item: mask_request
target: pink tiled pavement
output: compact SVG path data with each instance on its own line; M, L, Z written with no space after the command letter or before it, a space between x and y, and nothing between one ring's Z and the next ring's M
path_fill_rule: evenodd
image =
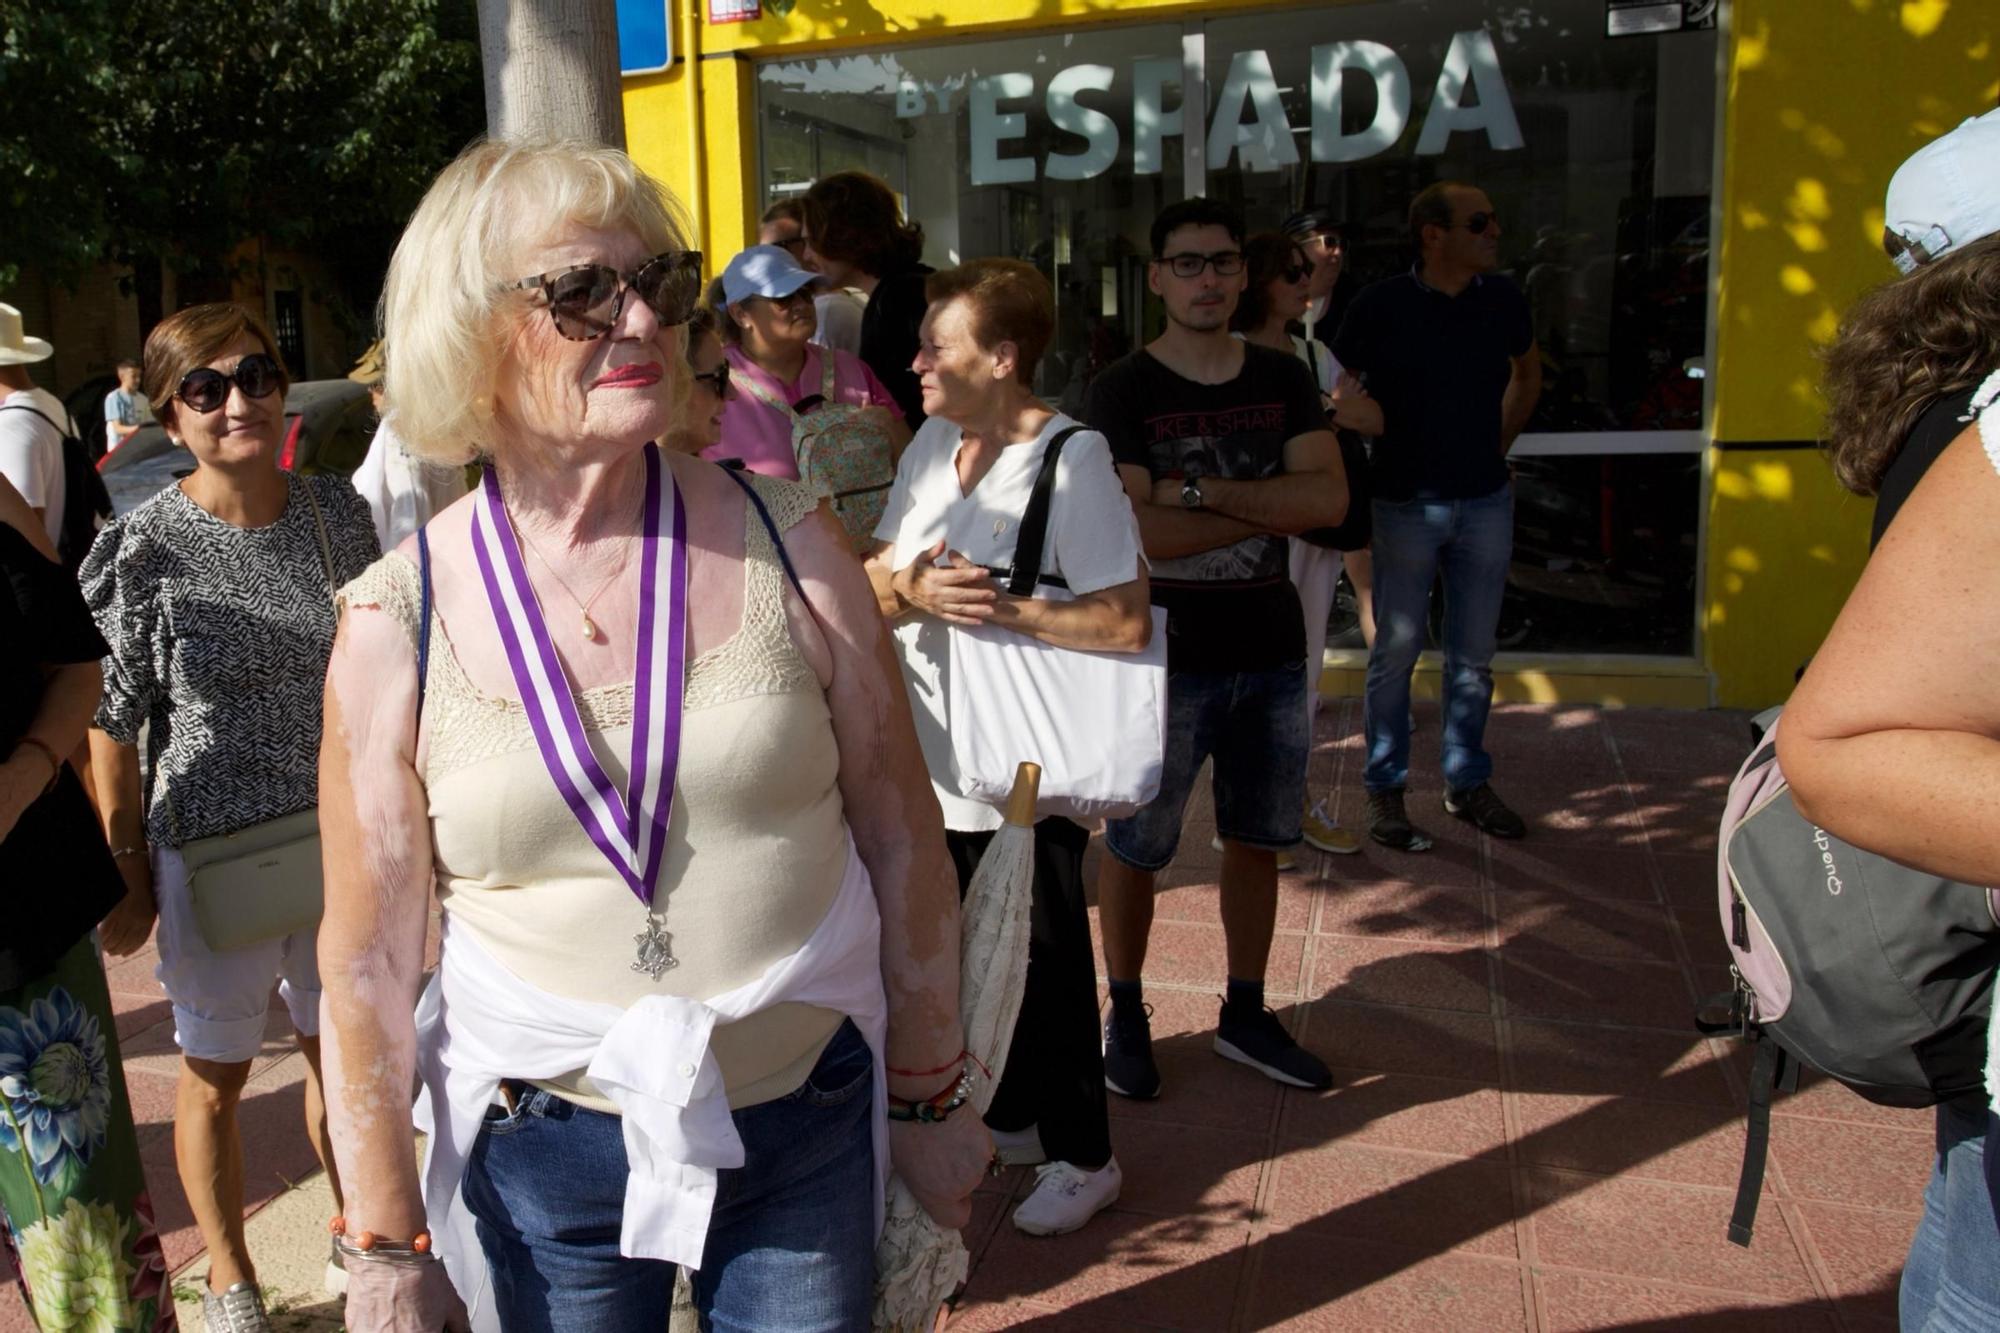
M1033 1239L1014 1231L1006 1215L1033 1185L1030 1171L1011 1171L980 1193L967 1237L975 1267L949 1330L1393 1330L1414 1333L1560 1333L1639 1328L1719 1333L1873 1333L1894 1328L1895 1288L1926 1172L1929 1114L1877 1108L1822 1080L1779 1102L1766 1196L1751 1252L1724 1241L1742 1135L1743 1061L1691 1033L1692 1005L1725 975L1713 905L1713 830L1723 788L1746 743L1743 718L1732 714L1503 706L1492 718L1497 787L1533 819L1528 841L1496 844L1448 821L1438 808L1436 707L1421 704L1410 809L1439 839L1429 855L1306 856L1283 881L1268 998L1303 1041L1335 1066L1336 1088L1322 1095L1283 1090L1208 1049L1224 964L1206 793L1191 805L1180 858L1164 875L1148 985L1166 1094L1154 1103L1111 1102L1126 1193L1111 1211L1071 1237ZM171 1163L172 1020L152 980L150 951L111 972L146 1166L174 1264L199 1246ZM261 1055L244 1115L253 1210L313 1165L299 1125L302 1071L280 1009ZM1316 788L1351 824L1361 818L1359 704L1324 709L1313 764ZM0 1333L30 1328L17 1304L0 1295Z
M1208 1051L1222 956L1206 801L1191 805L1181 860L1161 878L1181 908L1156 928L1147 984L1166 1092L1156 1103L1111 1102L1126 1196L1107 1214L1072 1236L1033 1241L994 1218L951 1330L1128 1328L1409 1330L1415 1333L1685 1329L1708 1333L1859 1333L1894 1327L1895 1287L1927 1172L1930 1113L1880 1109L1823 1080L1782 1099L1756 1245L1747 1252L1724 1240L1743 1140L1743 1062L1691 1031L1693 1004L1727 976L1714 905L1713 834L1724 788L1748 741L1739 714L1517 707L1495 709L1496 787L1531 819L1527 841L1498 844L1448 822L1437 806L1435 706L1421 706L1409 808L1438 838L1429 855L1308 856L1281 910L1270 1002L1337 1074L1331 1093L1284 1091ZM1358 703L1323 709L1312 770L1349 824L1362 816ZM1158 1214L1166 1199L1185 1207L1176 1222Z

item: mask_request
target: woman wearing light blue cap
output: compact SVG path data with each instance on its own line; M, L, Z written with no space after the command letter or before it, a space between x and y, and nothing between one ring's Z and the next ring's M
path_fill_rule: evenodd
M760 244L737 254L708 292L739 394L724 409L721 443L703 453L710 460L740 459L752 471L793 480L802 478L795 443L795 422L823 404L872 409L875 427L889 442L893 460L910 438L900 408L872 371L853 353L816 347L810 341L817 329L813 298L825 278L802 267L783 247Z
M2000 777L2000 695L1992 681L1992 650L2000 629L2000 320L2000 110L1966 121L1910 156L1890 181L1884 208L1884 249L1903 276L1867 294L1853 305L1826 360L1827 450L1839 480L1860 495L1875 495L1874 556L1786 709L1779 758L1802 813L1846 841L1970 886L2000 882L2000 854L1992 837L1991 794ZM2000 1090L2000 1045L1989 1044L1984 1090L1974 1088L1937 1105L1934 1165L1899 1288L1900 1326L1912 1333L1968 1333L2000 1327L2000 1120L1991 1109ZM1933 1053L1945 1069L1946 1041Z

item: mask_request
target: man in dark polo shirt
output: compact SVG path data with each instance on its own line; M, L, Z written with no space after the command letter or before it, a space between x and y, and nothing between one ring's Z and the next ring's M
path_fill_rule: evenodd
M1295 1087L1331 1087L1328 1066L1301 1048L1263 1001L1263 980L1276 917L1276 852L1301 841L1308 736L1303 618L1287 564L1287 535L1342 521L1349 497L1339 451L1312 375L1296 357L1232 338L1228 323L1246 283L1241 216L1217 202L1195 197L1169 206L1153 222L1148 283L1165 308L1165 330L1147 346L1104 369L1090 385L1083 417L1106 436L1139 523L1155 603L1168 611L1168 724L1158 797L1128 818L1108 821L1098 891L1111 1010L1105 1033L1105 1083L1122 1096L1151 1099L1160 1090L1140 984L1153 911L1154 875L1174 859L1188 797L1204 763L1212 757L1216 827L1224 843L1219 883L1229 979L1214 1041L1215 1052Z
M1364 707L1370 835L1384 845L1414 852L1428 848L1431 840L1408 819L1404 799L1409 767L1411 674L1423 646L1430 590L1441 572L1445 588L1442 755L1445 810L1496 837L1521 838L1525 823L1494 793L1483 735L1492 696L1491 662L1512 544L1513 500L1506 454L1534 408L1542 380L1528 304L1515 285L1496 273L1500 227L1496 210L1482 190L1449 180L1426 187L1411 203L1409 219L1419 258L1411 270L1369 286L1350 305L1332 347L1342 366L1361 374L1386 419L1372 458L1374 595L1377 633L1367 669Z

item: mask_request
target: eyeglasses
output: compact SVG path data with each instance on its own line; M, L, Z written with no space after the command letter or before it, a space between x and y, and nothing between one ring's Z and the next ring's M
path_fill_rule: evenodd
M1474 235L1483 235L1489 227L1499 222L1497 211L1479 211L1471 214L1463 224L1451 224L1455 227L1461 227Z
M1246 260L1240 249L1209 254L1186 252L1168 256L1157 256L1155 262L1166 265L1176 278L1191 279L1199 277L1207 267L1212 266L1218 276L1227 277L1242 273Z
M784 249L796 259L802 259L808 244L807 240L802 234L786 240L774 242L779 248Z
M220 408L228 398L232 384L250 399L263 399L280 390L284 382L284 373L278 362L270 356L262 353L243 356L228 374L204 366L186 372L173 394L197 413L208 413Z
M725 360L717 366L715 370L708 372L698 372L691 375L692 381L707 384L715 397L720 400L727 400L730 372L730 364Z
M1289 283L1297 283L1307 278L1312 271L1312 267L1308 265L1293 265L1280 270L1280 276Z
M586 341L601 337L617 325L627 292L636 291L654 312L663 327L686 323L699 299L701 255L699 251L669 251L656 256L628 274L604 264L581 264L503 284L503 290L539 289L546 301L558 334L569 340Z

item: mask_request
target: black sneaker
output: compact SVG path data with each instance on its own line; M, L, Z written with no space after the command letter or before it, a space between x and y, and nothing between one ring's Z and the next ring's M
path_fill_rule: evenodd
M1126 1011L1114 1005L1105 1024L1103 1050L1106 1088L1126 1098L1145 1100L1158 1098L1162 1081L1153 1058L1149 1018L1152 1010L1149 1004Z
M1523 838L1527 829L1522 818L1502 801L1488 784L1484 783L1463 791L1447 790L1443 798L1443 806L1448 813L1473 825L1491 836L1510 840Z
M1369 834L1375 842L1393 849L1414 852L1428 851L1432 844L1430 837L1412 825L1405 811L1403 788L1390 788L1368 793Z
M1257 1069L1275 1081L1295 1087L1320 1090L1332 1087L1333 1077L1325 1064L1297 1044L1273 1010L1267 1007L1233 1006L1224 1001L1213 1045L1217 1054Z

